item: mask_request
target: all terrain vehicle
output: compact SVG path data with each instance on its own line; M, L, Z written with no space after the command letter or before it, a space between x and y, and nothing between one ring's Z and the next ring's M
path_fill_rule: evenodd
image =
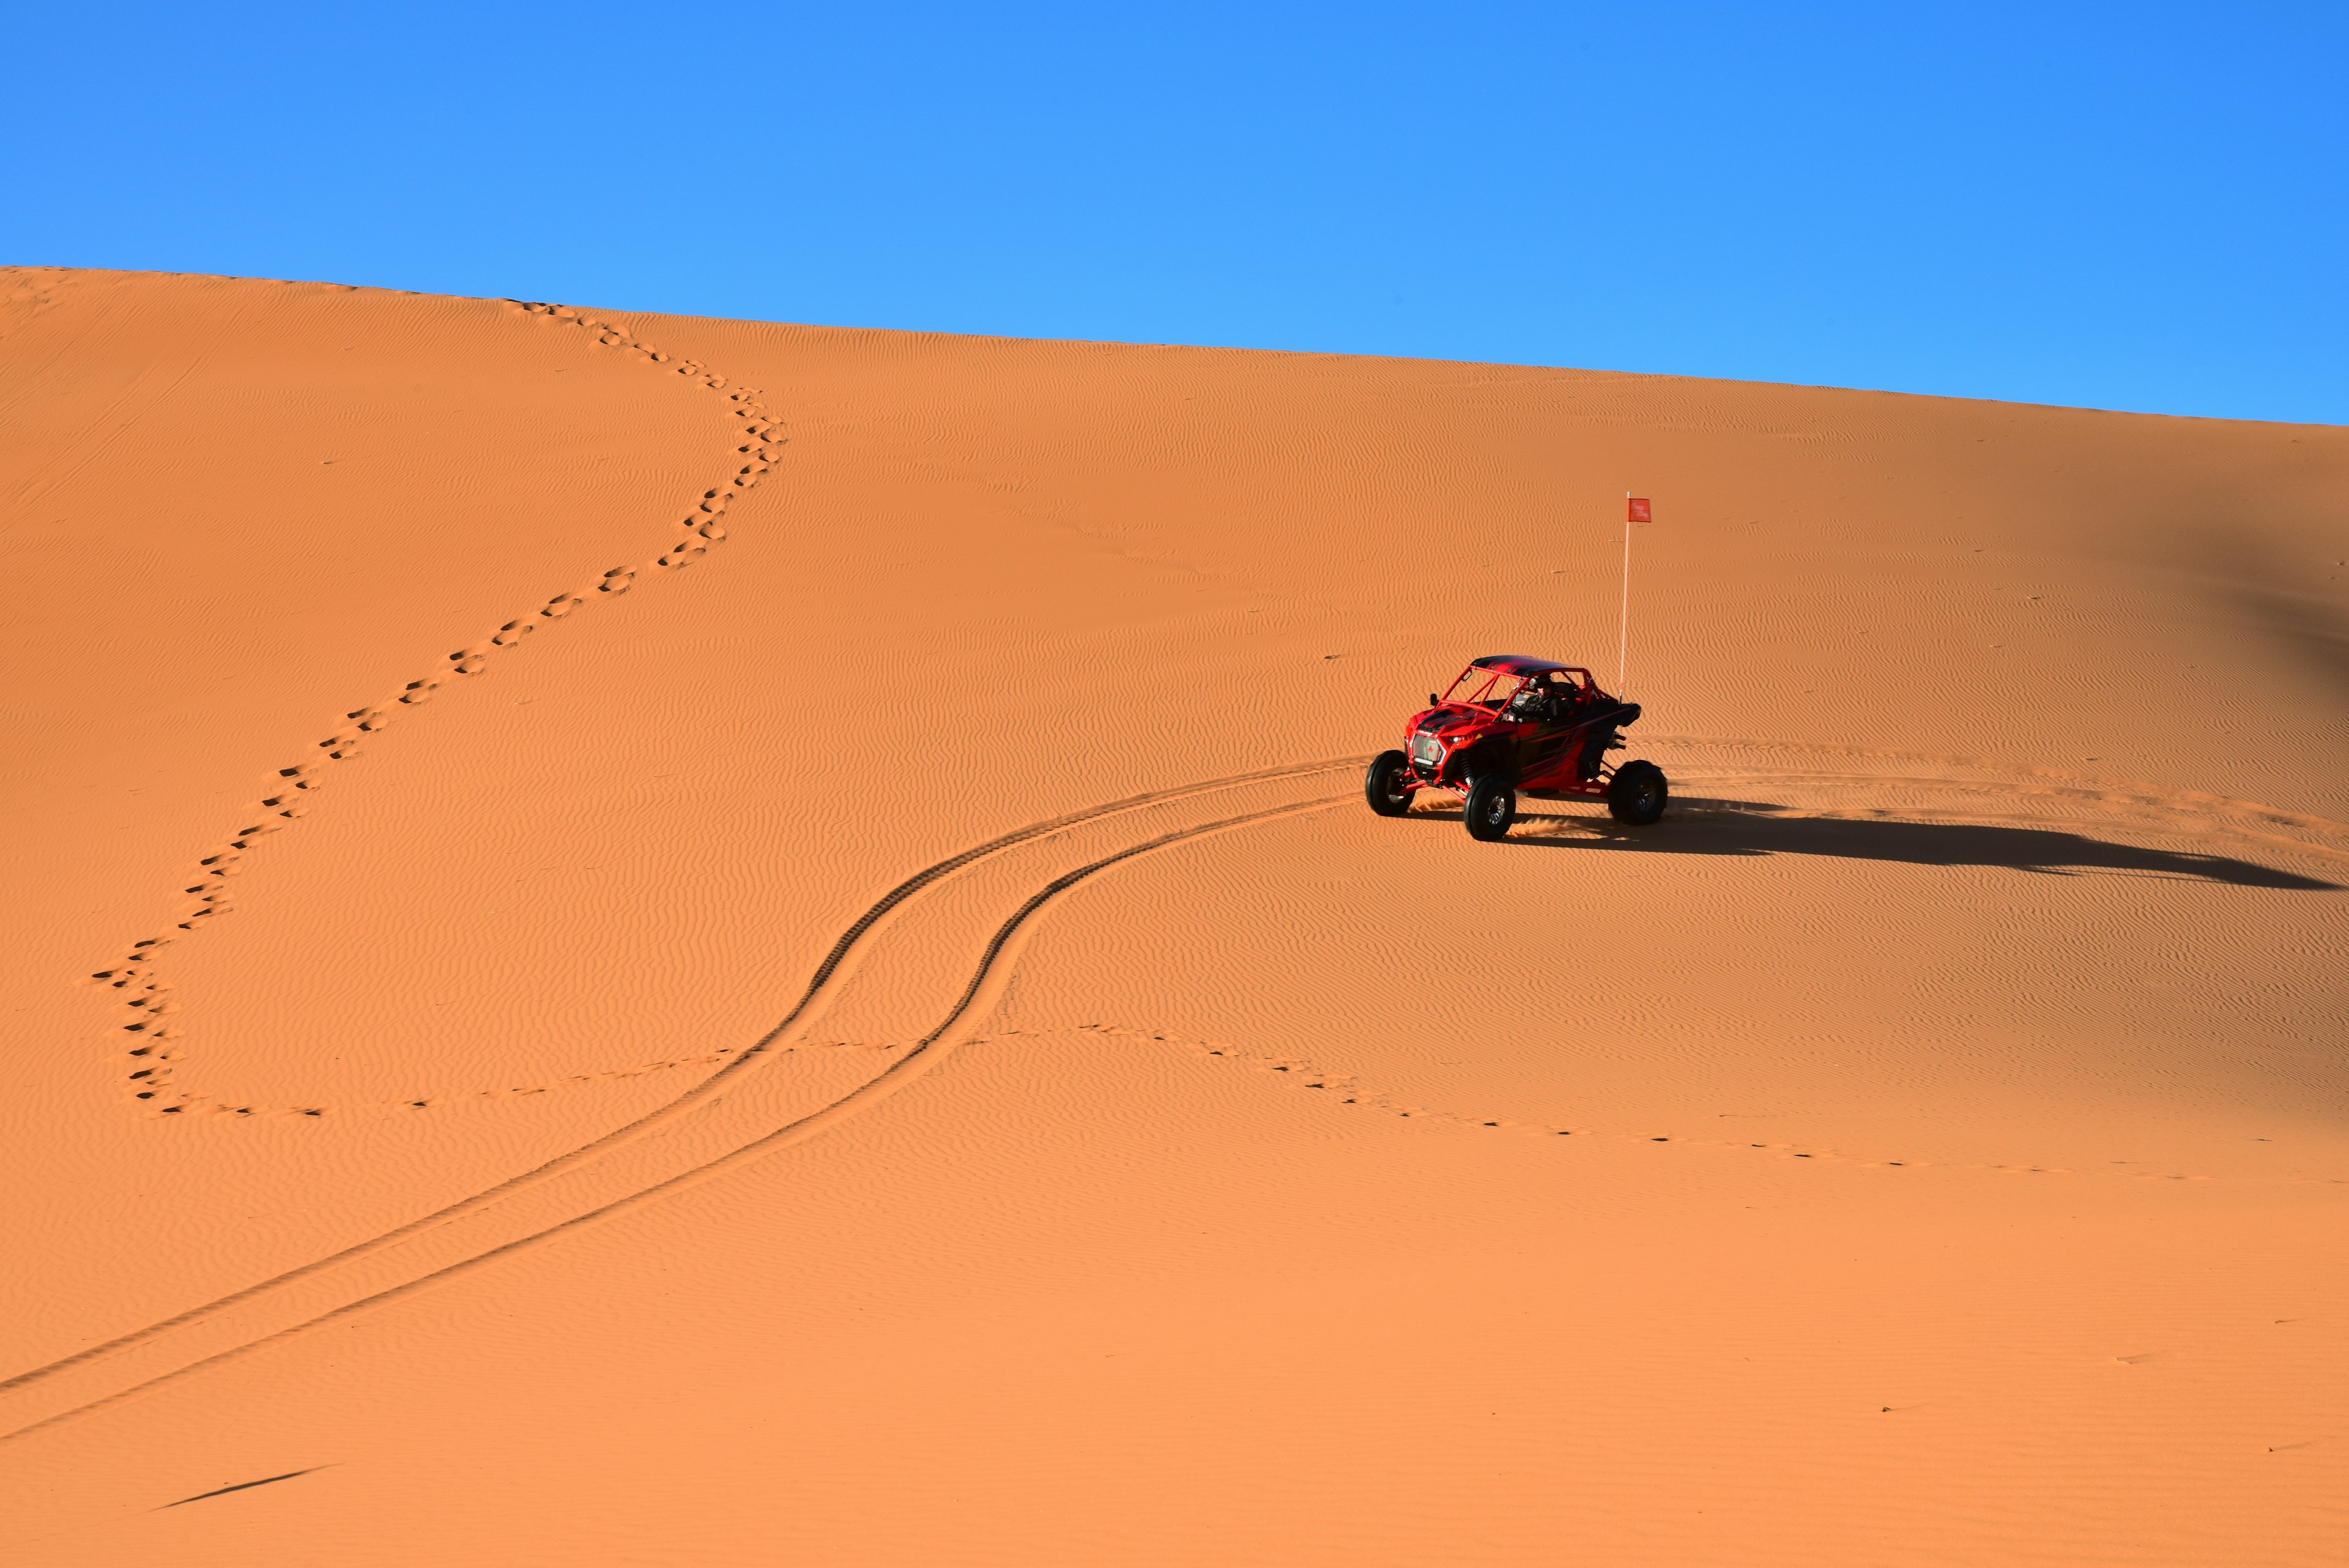
M1383 752L1370 763L1364 790L1371 809L1382 815L1402 816L1421 788L1443 788L1462 798L1467 832L1481 842L1503 839L1516 821L1519 795L1538 799L1603 798L1616 819L1633 825L1653 824L1663 815L1670 794L1662 770L1644 759L1610 766L1606 754L1625 746L1618 732L1640 717L1641 708L1602 692L1588 670L1521 655L1494 655L1472 660L1452 685L1409 721L1404 749Z

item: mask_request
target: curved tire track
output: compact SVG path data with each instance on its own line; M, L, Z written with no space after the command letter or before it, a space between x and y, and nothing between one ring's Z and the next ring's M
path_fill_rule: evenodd
M1266 769L1134 795L1024 826L931 865L898 884L864 910L836 940L800 997L779 1023L727 1064L669 1101L627 1124L495 1185L388 1231L191 1309L1 1381L0 1394L29 1387L66 1371L127 1350L259 1299L265 1294L369 1256L576 1168L636 1139L722 1092L762 1061L831 982L853 949L895 909L923 890L977 862L1017 846L1126 813L1256 783L1272 782L1359 765L1361 759L1348 758Z
M848 1094L728 1153L571 1218L289 1326L1 1435L0 1445L101 1412L200 1374L483 1269L574 1231L646 1206L823 1131L894 1094L942 1062L951 1051L933 1051L964 1017L988 981L1005 948L1034 915L1061 893L1108 868L1173 845L1331 807L1349 798L1343 794L1280 805L1164 833L1065 872L1035 892L997 928L962 992L939 1023L884 1070ZM790 1015L760 1043L762 1050L779 1037L832 977L850 947L889 910L914 893L988 853L1145 805L1240 783L1299 776L1355 765L1356 758L1269 771L1209 784L1145 795L1023 829L928 868L892 890L843 934ZM515 1189L513 1181L433 1217L113 1343L118 1350L341 1262L383 1247L465 1207ZM689 1097L703 1097L720 1075L623 1130L630 1134L676 1111ZM11 1381L17 1387L107 1353L102 1346ZM616 1134L562 1158L566 1163L607 1146ZM750 1058L748 1053L723 1071L731 1071Z
M198 1323L341 1265L358 1261L599 1158L726 1091L762 1062L831 985L853 950L905 901L971 865L1004 851L1123 814L1237 787L1360 766L1364 758L1345 758L1265 769L1131 796L1023 826L931 865L890 889L843 930L785 1017L750 1047L685 1093L617 1129L440 1210L222 1298L1 1382L0 1392L20 1389ZM1117 864L1173 844L1339 804L1339 794L1166 832L1081 866L1040 888L997 930L957 1002L940 1023L882 1072L847 1095L716 1159L555 1224L294 1325L1 1436L0 1444L101 1409L202 1370L379 1305L647 1202L817 1133L904 1086L947 1054L932 1049L967 1012L995 970L1005 946L1045 904L1069 888ZM1792 750L1957 766L2056 784L2036 792L2104 804L2123 817L2150 807L2174 834L2199 817L2206 833L2332 857L2344 853L2324 845L2260 832L2252 824L2349 834L2344 825L2243 801L1949 758L1885 751L1714 741L1688 742L1759 750ZM1867 782L1982 788L1989 780L1836 774L1766 769L1737 771L1743 780Z

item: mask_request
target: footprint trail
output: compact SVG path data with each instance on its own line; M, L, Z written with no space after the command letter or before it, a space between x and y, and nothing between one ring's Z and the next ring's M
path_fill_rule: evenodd
M310 813L334 766L358 755L367 742L454 681L477 675L530 636L595 603L628 591L641 574L674 571L696 563L728 535L723 520L730 504L758 487L786 443L782 425L756 389L740 387L698 360L671 356L641 341L624 325L554 303L507 301L505 309L544 328L584 332L593 346L704 387L719 399L736 432L731 473L705 487L675 524L676 534L647 564L616 566L576 591L562 591L447 656L444 662L375 701L349 710L308 754L277 770L269 792L254 802L241 827L194 862L180 895L187 900L171 927L131 942L112 964L84 980L120 992L117 1035L127 1036L115 1061L129 1102L146 1116L324 1116L330 1107L316 1104L266 1105L213 1095L185 1085L181 999L167 977L169 948L211 928L237 908L237 881L264 841ZM448 1095L405 1102L414 1108L481 1096Z

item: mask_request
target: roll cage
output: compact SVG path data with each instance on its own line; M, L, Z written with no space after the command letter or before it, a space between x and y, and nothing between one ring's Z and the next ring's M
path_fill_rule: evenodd
M1530 669L1519 667L1533 661L1511 659L1505 663L1478 660L1468 664L1443 695L1433 700L1436 708L1480 708L1495 714L1505 714L1518 692L1545 675L1565 676L1579 699L1587 700L1599 692L1594 680L1588 669L1545 663Z

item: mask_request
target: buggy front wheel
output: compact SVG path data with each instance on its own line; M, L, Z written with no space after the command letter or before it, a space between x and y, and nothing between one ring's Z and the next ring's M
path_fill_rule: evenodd
M1640 760L1627 763L1614 772L1608 791L1609 810L1615 818L1625 823L1641 826L1655 823L1663 814L1669 800L1669 786L1663 772L1651 762Z
M1402 816L1409 811L1415 787L1408 783L1408 763L1402 752L1390 749L1372 759L1365 774L1364 789L1368 803L1373 811L1383 816Z
M1469 836L1482 842L1497 841L1506 836L1516 818L1517 805L1515 788L1505 780L1485 774L1472 780L1463 815Z

